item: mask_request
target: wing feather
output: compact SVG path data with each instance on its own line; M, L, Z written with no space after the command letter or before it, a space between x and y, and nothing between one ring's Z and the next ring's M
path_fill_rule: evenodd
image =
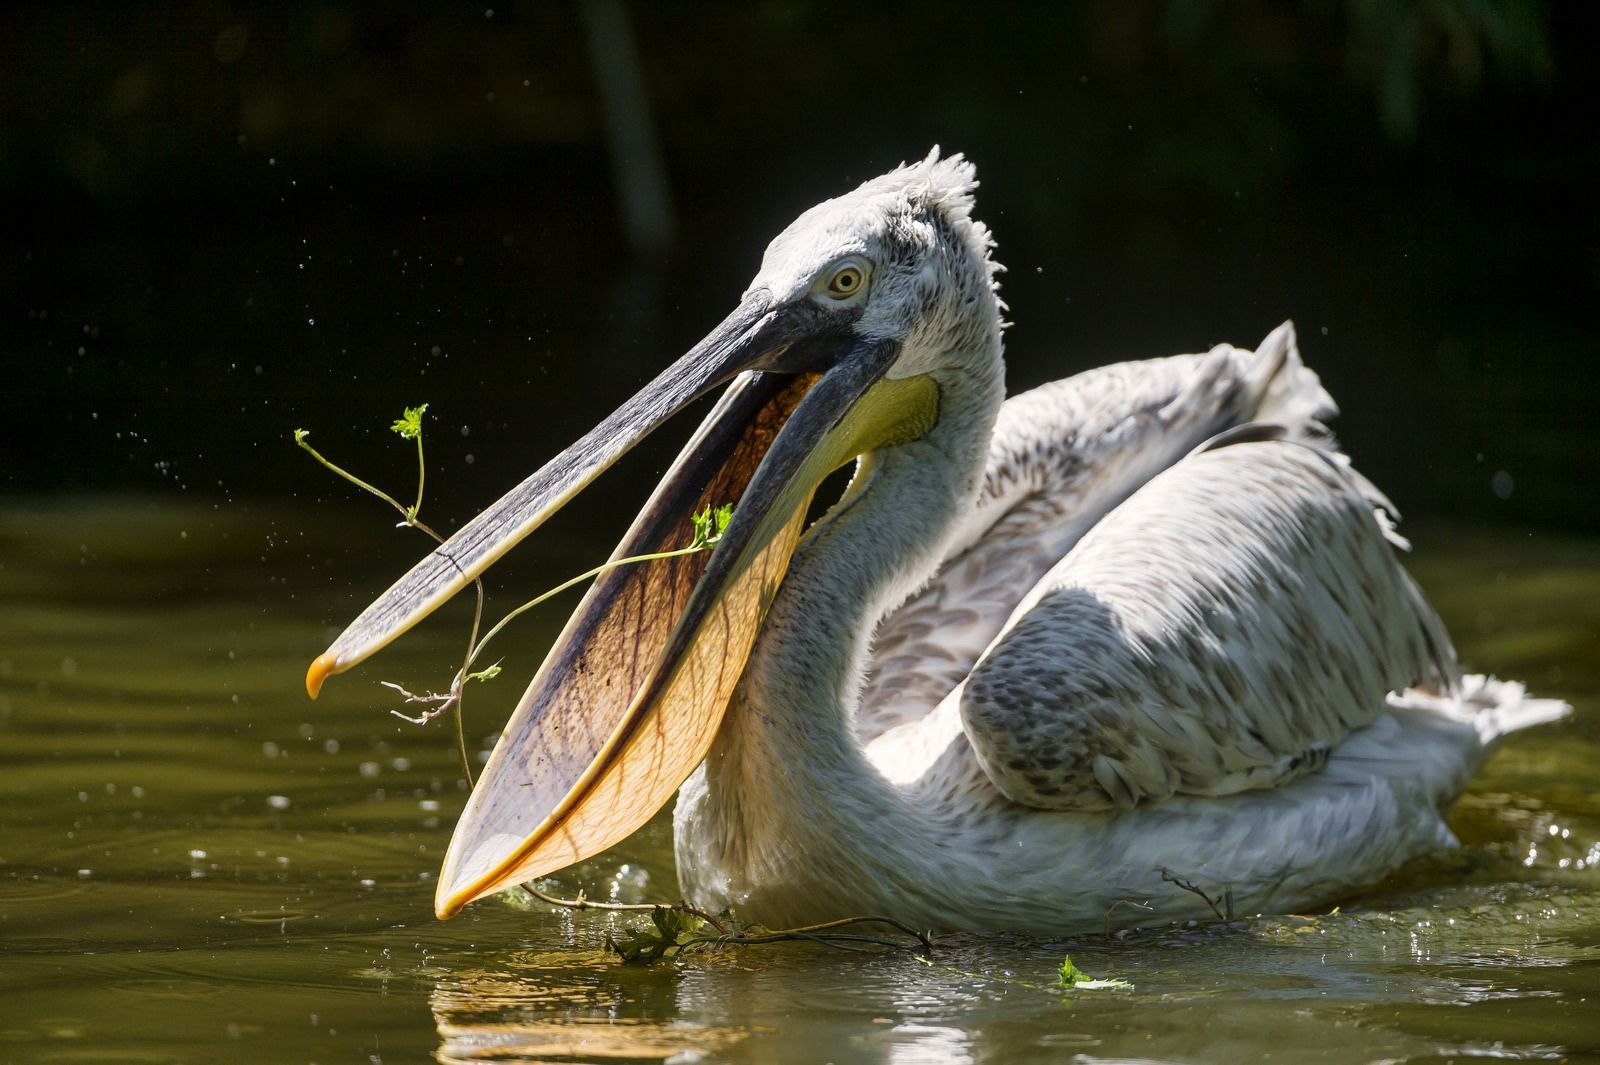
M1327 440L1325 421L1337 412L1332 400L1300 358L1292 325L1284 322L1253 352L1221 344L1209 352L1110 365L1043 386L1008 400L1000 413L978 502L955 538L946 563L927 586L879 623L857 720L857 733L865 743L898 725L924 716L961 682L1035 584L1097 521L1155 475L1224 429L1262 420L1277 422L1292 439Z
M1036 586L968 680L959 703L964 729L985 772L1009 799L1035 807L1075 810L1126 808L1179 794L1216 795L1275 785L1320 767L1334 745L1384 712L1386 694L1416 685L1453 687L1457 669L1442 627L1396 559L1380 497L1335 453L1291 441L1246 441L1192 455L1149 481L1087 534Z

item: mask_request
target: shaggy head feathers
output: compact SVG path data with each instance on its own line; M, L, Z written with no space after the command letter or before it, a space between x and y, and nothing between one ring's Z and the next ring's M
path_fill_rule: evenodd
M959 154L941 158L937 146L924 159L869 180L855 190L810 208L770 243L752 288L767 288L779 302L803 298L819 273L846 256L860 256L872 262L871 290L857 327L865 335L903 335L932 328L987 331L988 322L999 322L996 274L1003 269L990 257L994 242L987 227L972 217L977 180L974 166Z
M934 215L942 219L956 237L986 270L990 284L995 286L994 274L1004 269L991 258L995 242L987 226L972 217L978 180L975 166L960 153L942 158L937 144L922 161L908 165L903 163L893 171L865 183L843 199L866 198L880 200L884 208L907 217Z

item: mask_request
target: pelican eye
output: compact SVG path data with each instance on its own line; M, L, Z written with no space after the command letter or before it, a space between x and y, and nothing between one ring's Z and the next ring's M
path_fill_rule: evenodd
M827 282L826 291L831 298L842 300L854 296L864 287L866 279L862 268L853 264L848 264L836 270Z

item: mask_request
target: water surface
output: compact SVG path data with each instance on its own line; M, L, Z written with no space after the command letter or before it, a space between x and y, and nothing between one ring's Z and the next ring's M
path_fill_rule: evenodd
M364 512L67 500L8 503L0 513L0 1062L673 1061L895 1063L1094 1061L1438 1062L1476 1057L1600 1062L1600 542L1447 524L1412 525L1418 576L1450 623L1464 661L1574 702L1573 719L1511 740L1463 798L1452 820L1464 848L1421 860L1330 914L1258 917L1104 938L959 937L942 941L930 966L908 953L844 954L808 945L769 946L647 969L619 965L599 948L621 918L521 910L492 900L445 924L431 918L432 882L465 793L450 730L395 721L381 677L424 688L446 679L465 616L452 612L308 703L300 686L305 665L341 624L421 549ZM632 900L676 897L668 826L662 817L623 846L549 882L553 891ZM559 605L524 628L499 687L476 692L469 710L474 747L492 733L566 611ZM607 552L602 542L550 550L520 579L541 587ZM1132 980L1134 991L1065 994L1049 986L1065 954L1090 973Z

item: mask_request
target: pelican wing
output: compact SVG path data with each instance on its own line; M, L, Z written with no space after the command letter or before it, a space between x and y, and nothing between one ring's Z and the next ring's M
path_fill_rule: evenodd
M956 534L948 559L928 585L878 624L871 663L857 715L857 733L864 742L924 715L961 683L1028 593L1099 520L1153 477L1218 433L1251 421L1275 421L1293 438L1327 441L1325 421L1337 412L1332 400L1300 358L1292 324L1284 323L1265 338L1255 352L1221 344L1209 352L1111 365L1048 384L1008 400L999 414L978 503Z
M969 678L959 701L964 728L982 767L1008 799L1035 807L1075 810L1125 808L1177 794L1220 795L1277 784L1320 766L1333 746L1383 713L1387 693L1418 685L1448 691L1458 679L1453 654L1442 626L1396 560L1383 498L1336 453L1290 441L1253 441L1203 450L1155 477L1095 526L1038 583Z

